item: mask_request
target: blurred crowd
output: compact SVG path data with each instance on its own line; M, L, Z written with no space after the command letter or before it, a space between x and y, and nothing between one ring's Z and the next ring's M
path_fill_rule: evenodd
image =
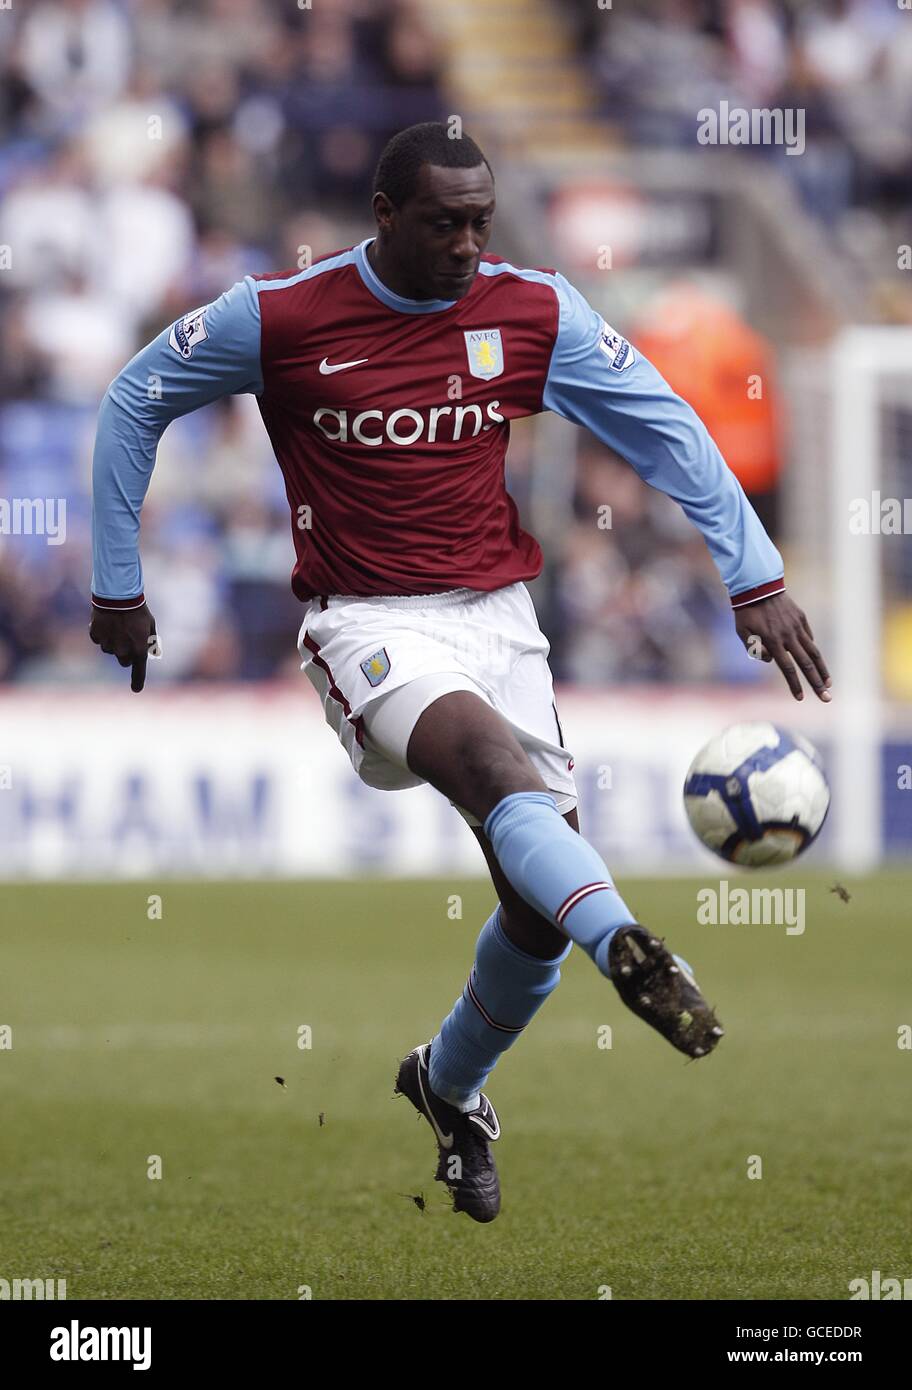
M93 682L122 678L87 642L91 454L97 406L107 384L136 349L191 306L208 302L244 274L298 265L304 247L315 257L365 235L372 168L387 137L410 122L444 117L443 54L425 8L411 0L339 0L311 6L291 0L32 0L0 12L0 498L67 498L66 544L48 545L46 536L0 535L0 683ZM288 587L292 553L284 488L252 397L232 397L173 424L163 437L153 487L142 518L146 585L167 649L159 680L254 680L296 672L294 638L301 612ZM558 678L575 681L754 679L732 630L729 608L703 543L671 503L642 488L632 472L591 441L582 441L570 531L551 547L536 597ZM795 73L796 44L806 56L801 79L819 90L822 113L839 72L845 88L862 56L838 44L839 3L825 7L834 30L793 21L789 5L757 0L732 5L645 3L629 8L616 43L595 42L588 2L579 6L580 39L623 113L629 137L673 141L683 71L702 89L736 63L747 93L771 98ZM522 503L528 461L521 439L511 455L511 483ZM607 500L615 512L610 537L593 525L593 512Z
M386 140L405 124L442 117L439 50L418 9L406 0L340 0L312 6L289 0L36 0L0 13L0 247L8 247L0 283L0 498L66 497L66 544L48 545L42 536L0 537L0 681L93 681L117 676L86 641L87 593L91 568L89 480L96 411L107 384L137 349L188 308L208 302L245 274L294 266L364 236L373 168ZM301 611L288 586L293 555L283 483L251 397L233 397L177 422L163 436L152 492L143 514L143 557L147 586L167 652L162 679L259 679L297 666L293 642Z
M753 152L773 161L793 183L804 206L825 225L866 280L881 266L875 289L889 295L888 268L896 269L896 245L908 242L912 199L912 12L905 0L638 0L635 5L614 4L607 24L604 11L589 0L557 0L574 24L579 48L602 92L602 114L632 142L665 147L693 147L696 112L728 102L730 109L794 109L804 112L805 148L801 158L789 157L783 145L763 147ZM893 274L893 306L879 295L879 311L887 316L912 317L908 296L900 293Z

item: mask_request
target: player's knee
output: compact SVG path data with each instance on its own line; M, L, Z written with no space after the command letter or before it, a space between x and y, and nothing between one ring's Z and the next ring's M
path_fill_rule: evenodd
M526 754L519 748L484 740L475 742L464 750L463 766L465 777L475 803L485 817L505 797L518 792L545 790L544 784Z

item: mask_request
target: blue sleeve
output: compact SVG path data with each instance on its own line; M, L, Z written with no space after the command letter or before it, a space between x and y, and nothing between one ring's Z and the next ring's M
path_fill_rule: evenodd
M619 336L560 273L554 276L560 309L559 326L543 397L545 407L587 429L626 460L647 483L674 499L703 535L730 596L759 597L748 592L764 585L764 594L781 589L784 563L701 420L630 343Z
M188 313L139 352L123 369L108 388L100 407L93 462L93 597L119 600L138 598L144 588L138 548L140 513L154 466L158 442L168 423L222 396L237 393L262 393L263 387L260 359L260 317L256 282L247 276L211 304Z

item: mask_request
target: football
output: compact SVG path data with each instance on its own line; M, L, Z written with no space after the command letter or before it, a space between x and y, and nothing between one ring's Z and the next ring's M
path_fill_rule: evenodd
M734 724L709 741L696 756L688 771L684 787L685 808L691 827L704 845L725 860L747 867L762 867L789 862L807 849L823 827L831 795L820 755L807 739L767 722Z

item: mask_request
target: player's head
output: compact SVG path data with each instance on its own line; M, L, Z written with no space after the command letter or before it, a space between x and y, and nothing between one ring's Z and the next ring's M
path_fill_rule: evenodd
M459 299L469 292L490 234L495 202L493 173L477 144L466 136L451 138L447 125L431 122L411 126L393 137L382 152L375 174L373 204L383 254L396 269L399 280L409 286L408 297Z

